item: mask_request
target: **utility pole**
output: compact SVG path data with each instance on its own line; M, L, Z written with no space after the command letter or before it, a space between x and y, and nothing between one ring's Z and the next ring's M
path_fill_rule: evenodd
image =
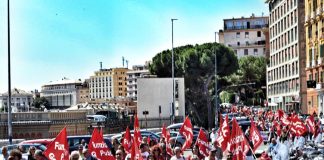
M8 104L7 102L8 110L8 132L9 144L12 144L12 121L11 104L11 68L10 51L10 9L9 11L10 7L9 0L7 1L7 5L8 27Z
M173 95L172 100L172 123L174 123L175 119L175 92L174 77L174 53L173 38L173 21L177 20L179 19L171 19L172 25L172 95L173 93L172 97Z

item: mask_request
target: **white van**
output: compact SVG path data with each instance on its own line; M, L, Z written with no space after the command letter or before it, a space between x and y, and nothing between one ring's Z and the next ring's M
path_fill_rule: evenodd
M100 122L105 122L107 117L102 115L87 115L87 120L93 122L97 122L95 123Z

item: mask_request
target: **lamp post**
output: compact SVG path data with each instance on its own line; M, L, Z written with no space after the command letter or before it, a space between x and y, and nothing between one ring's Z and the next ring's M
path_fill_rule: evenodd
M174 123L175 119L175 92L174 77L174 51L173 47L174 49L173 44L173 21L177 20L179 19L171 19L172 25L172 123Z
M8 104L7 102L8 108L8 132L9 144L12 144L12 122L11 105L11 70L10 65L11 67L10 54L10 12L9 8L10 8L9 0L7 1L7 5L8 27Z
M217 76L217 60L216 45L217 39L216 39L218 32L215 32L215 45L214 49L215 55L215 127L217 130L218 126L218 93L217 95L218 90L217 81L218 83Z

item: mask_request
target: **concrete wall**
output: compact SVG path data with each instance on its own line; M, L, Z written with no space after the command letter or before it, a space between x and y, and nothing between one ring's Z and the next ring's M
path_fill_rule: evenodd
M138 94L137 113L139 119L144 119L143 111L150 111L146 118L159 118L159 106L161 106L161 118L170 118L170 108L172 101L172 78L140 78L137 80L138 84ZM179 109L178 114L176 111L176 115L185 117L185 97L184 88L185 90L184 82L184 78L175 78L175 81L179 81L179 94L178 103Z

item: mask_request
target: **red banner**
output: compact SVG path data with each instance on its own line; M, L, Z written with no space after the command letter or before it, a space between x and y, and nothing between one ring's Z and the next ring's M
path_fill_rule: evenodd
M140 151L139 150L138 146L140 145L137 144L137 140L136 142L135 138L139 138L135 136L134 135L134 139L133 143L131 153L131 160L143 160L143 158Z
M228 143L230 139L230 129L228 123L229 123L228 116L227 114L225 118L225 119L221 125L220 124L219 132L218 136L216 140L217 141L219 146L222 150L223 151L225 151L227 147Z
M277 136L280 136L281 134L281 128L280 124L276 121L273 121L273 127L272 125L273 129L276 129Z
M184 122L179 131L180 134L184 136L186 140L183 145L182 147L182 151L187 150L185 149L190 148L191 145L193 140L193 136L192 125L190 120L188 116L187 116Z
M259 131L255 125L252 119L251 122L251 126L250 131L249 138L252 142L254 147L253 150L254 151L262 144L263 140L261 135Z
M171 156L173 155L172 150L172 146L170 145L170 141L169 143L171 137L169 132L166 128L164 124L163 123L162 132L162 136L165 140L166 145L166 149L167 153Z
M124 148L126 153L130 153L133 141L132 143L132 139L131 134L128 126L126 129L126 131L123 138L122 145Z
M138 115L135 115L134 120L134 137L138 137L134 140L136 140L138 145L141 144L142 140L142 138L139 126L139 122L137 116Z
M289 126L291 122L290 121L290 116L289 118L287 114L284 114L281 120L281 123L285 126Z
M306 119L306 123L308 127L310 132L314 134L315 134L315 123L313 115L312 115Z
M249 144L246 139L245 136L242 131L235 118L233 118L232 125L232 130L230 142L230 151L231 151L233 155L233 159L237 160L241 160L245 159L245 156L249 149Z
M280 121L284 114L284 111L279 109L279 111L278 109L275 115L275 119L279 119L279 121Z
M305 124L296 116L294 116L292 120L292 125L291 130L296 136L300 136L304 134L307 130L307 128Z
M66 128L65 126L57 136L54 141L47 145L47 149L44 151L44 155L48 158L46 159L54 159L65 160L69 160L69 146L67 140L67 133Z
M94 156L99 160L115 160L114 156L111 153L107 145L104 140L104 139L100 133L97 129L98 128L94 128L91 138L89 142L88 148L90 153Z
M199 147L199 151L201 155L202 154L204 157L208 157L209 155L209 149L208 140L206 136L206 135L202 129L200 129L198 137L196 141L196 145L200 146Z

